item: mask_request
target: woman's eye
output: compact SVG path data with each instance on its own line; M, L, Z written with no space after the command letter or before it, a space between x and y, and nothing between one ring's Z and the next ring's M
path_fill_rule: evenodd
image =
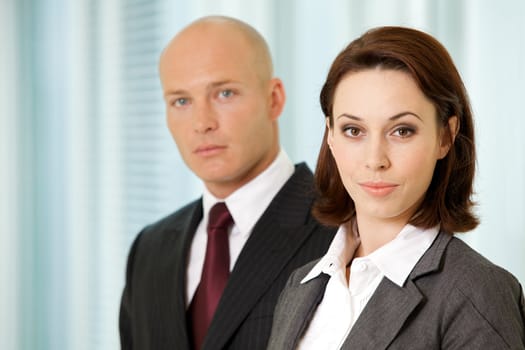
M356 137L360 135L361 134L361 130L359 128L355 127L345 127L343 130L345 134L352 137Z
M412 128L408 127L400 127L394 131L394 134L402 138L405 138L411 136L416 131Z

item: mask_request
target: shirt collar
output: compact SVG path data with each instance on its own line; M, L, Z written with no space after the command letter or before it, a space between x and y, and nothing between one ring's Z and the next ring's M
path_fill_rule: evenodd
M359 259L368 259L374 263L384 276L399 286L402 287L411 272L417 263L433 242L439 232L439 225L429 229L423 229L407 224L394 239L367 256ZM360 242L359 236L356 232L354 222L353 229L349 232L344 225L340 226L327 252L321 259L303 279L300 283L305 283L323 273L329 274L331 276L338 270L346 266L347 262L352 260L356 249Z
M348 230L346 225L341 225L335 235L331 243L327 252L302 280L301 283L305 283L323 273L325 273L331 276L338 270L346 266L347 262L354 256L355 251L359 245L360 241L359 237L355 229Z
M207 220L207 216L209 211L214 204L220 201L224 201L231 214L235 224L243 235L249 235L255 224L259 219L277 193L293 174L294 170L294 165L284 151L281 150L276 158L265 170L252 180L235 191L223 200L218 199L205 188L203 194L203 220Z
M439 232L439 225L429 229L423 229L407 224L394 239L367 256L379 269L383 275L396 284L401 287L403 286L410 273L421 258L431 245Z

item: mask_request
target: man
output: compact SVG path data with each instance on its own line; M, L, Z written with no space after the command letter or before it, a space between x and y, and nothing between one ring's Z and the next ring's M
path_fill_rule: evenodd
M223 17L206 17L192 23L173 38L161 55L159 69L166 106L168 126L184 161L205 184L203 196L169 216L145 228L137 237L130 252L120 315L120 330L122 349L265 349L270 335L274 305L288 277L294 269L322 255L328 247L335 232L317 223L310 215L310 207L313 200L313 175L305 164L293 165L279 145L277 120L285 104L285 92L281 81L273 77L271 57L265 41L252 27L235 19ZM211 210L219 202L230 221L218 231L226 232L224 244L215 246L216 236L206 232Z

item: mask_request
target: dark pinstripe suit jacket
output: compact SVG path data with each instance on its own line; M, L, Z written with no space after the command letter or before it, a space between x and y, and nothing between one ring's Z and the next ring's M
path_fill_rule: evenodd
M234 267L207 335L203 349L265 349L270 334L274 307L280 293L292 271L302 265L325 254L336 230L323 227L310 216L310 209L313 199L313 175L303 162L297 166L293 175L279 192L255 226ZM119 320L121 343L123 349L159 350L164 349L190 349L186 324L186 310L184 298L187 255L195 230L202 217L202 200L197 200L158 222L147 227L140 233L133 244L129 255L125 288L123 293Z
M525 304L522 288L514 276L490 262L466 245L463 241L441 232L432 245L416 265L404 286L400 287L384 277L342 345L342 350L422 349L459 349L525 349ZM309 324L317 306L321 302L329 276L324 273L304 284L299 283L313 267L314 261L293 273L281 296L275 312L273 328L268 350L286 350L295 349L299 340Z

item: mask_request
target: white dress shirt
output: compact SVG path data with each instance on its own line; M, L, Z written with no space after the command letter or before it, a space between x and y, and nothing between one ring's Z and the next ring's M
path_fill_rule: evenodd
M205 188L203 194L203 218L198 226L192 242L189 254L188 267L186 273L186 305L188 306L191 301L200 281L205 256L207 241L207 235L206 228L210 209L217 202L224 201L232 216L234 223L229 233L230 263L230 271L232 270L243 247L250 235L254 226L270 204L272 200L282 187L294 173L294 165L285 152L281 150L275 160L259 175L224 199L220 200L215 197Z
M316 277L321 273L325 273L331 276L327 284L322 302L319 305L304 335L299 343L298 349L321 349L325 350L340 349L356 321L384 277L402 287L416 264L431 245L439 232L439 225L426 231L411 225L406 225L394 239L365 257L353 258L355 251L359 244L359 238L355 228L349 233L342 225L335 236L326 254L313 268L300 283L304 283ZM346 265L351 261L349 283L346 278Z

